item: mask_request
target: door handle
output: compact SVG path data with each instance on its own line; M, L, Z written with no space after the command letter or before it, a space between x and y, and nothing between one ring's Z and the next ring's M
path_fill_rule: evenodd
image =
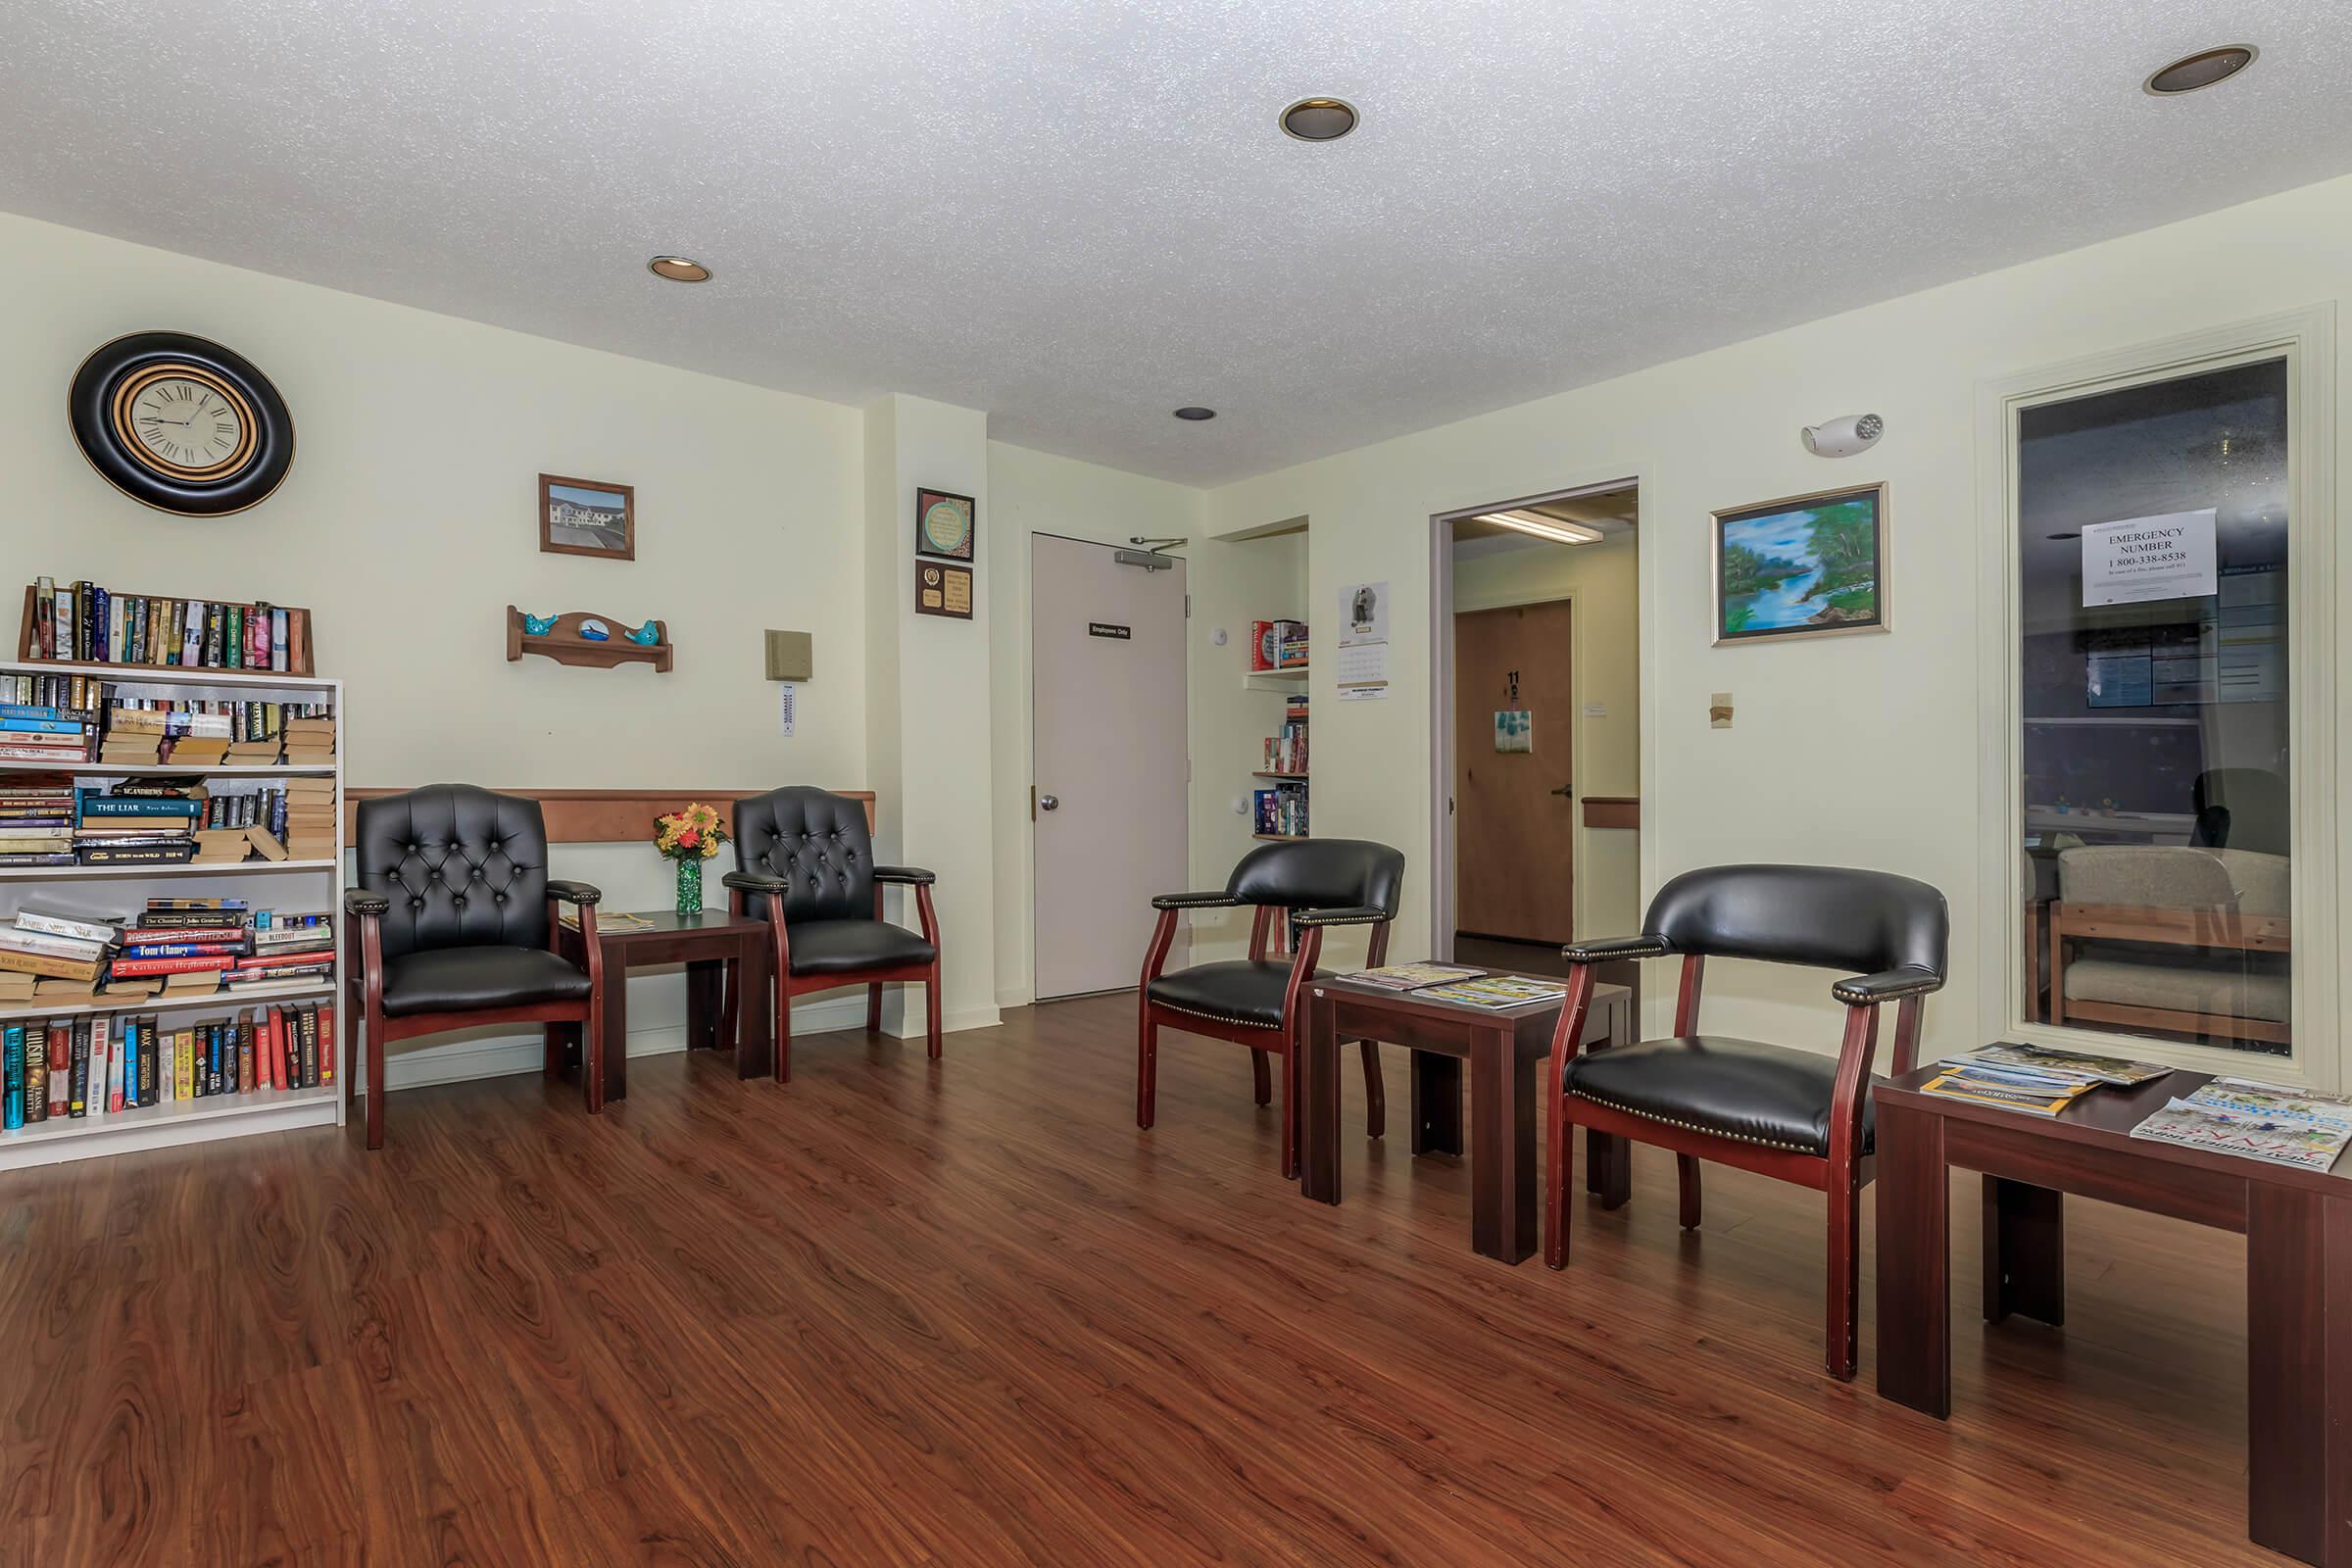
M1039 797L1038 805L1041 810L1052 811L1056 809L1058 806L1058 800L1056 796L1048 793Z
M1572 785L1563 785L1548 792L1554 796L1567 797L1572 797L1573 792Z

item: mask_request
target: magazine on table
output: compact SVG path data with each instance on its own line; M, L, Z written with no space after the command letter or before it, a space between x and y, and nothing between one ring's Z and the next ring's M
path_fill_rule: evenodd
M2329 1170L2352 1138L2352 1099L2234 1078L2217 1078L2187 1097L2175 1099L2132 1130L2132 1136L2320 1171Z
M2034 1068L1981 1062L1972 1057L1946 1064L1938 1074L1920 1088L1923 1094L1955 1101L1989 1105L2040 1116L2056 1116L2081 1096L2100 1086L2101 1080L2071 1072L2049 1072Z
M1414 994L1425 998L1459 1003L1483 1008L1497 1009L1558 1000L1566 994L1567 981L1536 977L1502 975L1486 975L1476 978L1420 988Z
M1480 977L1485 972L1479 968L1432 962L1415 962L1390 965L1344 974L1340 978L1349 982L1397 991L1407 991Z
M1965 1060L1972 1064L1997 1065L2035 1070L2059 1076L2077 1076L2106 1084L2129 1087L2159 1079L2174 1069L2161 1064L2028 1045L1994 1044L1974 1052Z

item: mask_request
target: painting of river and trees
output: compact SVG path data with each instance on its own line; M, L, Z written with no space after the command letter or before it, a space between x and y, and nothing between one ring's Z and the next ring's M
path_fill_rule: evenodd
M1886 629L1886 487L1877 486L1795 498L1714 514L1716 643Z

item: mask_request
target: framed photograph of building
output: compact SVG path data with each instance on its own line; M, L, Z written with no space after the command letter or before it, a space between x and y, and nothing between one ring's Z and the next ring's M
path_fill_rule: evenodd
M629 561L634 559L634 492L631 486L541 473L539 477L540 551Z
M1714 645L1886 630L1889 622L1887 580L1887 487L1879 484L1780 500L1713 513Z

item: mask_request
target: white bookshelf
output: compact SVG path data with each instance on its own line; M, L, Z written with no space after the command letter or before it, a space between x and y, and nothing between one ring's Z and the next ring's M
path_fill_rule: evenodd
M76 674L95 679L126 696L328 704L339 728L335 764L122 767L122 763L0 763L0 788L14 775L66 772L82 783L128 777L184 776L265 782L273 777L330 777L334 780L335 839L332 858L161 866L0 867L0 922L27 906L96 917L127 914L153 896L243 898L266 906L327 910L335 920L334 970L329 978L196 996L167 995L67 1005L0 1004L0 1024L131 1013L171 1014L196 1023L270 1004L336 1001L340 1035L344 973L341 905L344 887L342 741L348 734L340 681L279 673L34 662L0 662L0 675ZM342 1124L348 1064L337 1041L336 1083L165 1102L110 1114L48 1120L0 1133L0 1171L229 1138Z

